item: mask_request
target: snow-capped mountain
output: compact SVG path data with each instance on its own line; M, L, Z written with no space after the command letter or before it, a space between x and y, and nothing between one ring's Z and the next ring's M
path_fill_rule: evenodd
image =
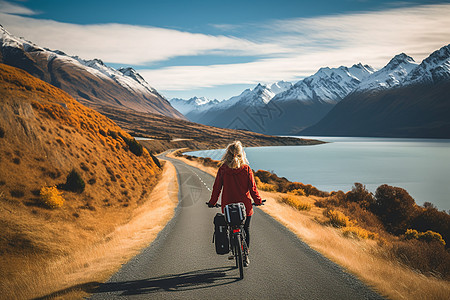
M76 56L70 56L61 51L44 48L24 39L13 36L0 25L0 62L23 69L32 75L50 83L55 86L64 90L80 102L95 109L106 105L135 110L141 112L149 112L184 119L184 116L173 108L166 99L162 96L152 87L132 68L122 68L118 70L107 66L100 59L84 60Z
M209 125L222 127L239 128L255 131L274 134L283 134L298 133L303 129L318 122L328 114L333 108L344 100L350 97L353 106L363 105L357 99L365 99L368 93L373 97L378 93L405 87L419 83L434 83L445 80L450 79L450 44L434 52L419 65L413 58L403 53L392 58L386 66L378 70L368 65L356 64L349 68L344 66L337 68L324 67L318 70L315 74L297 82L293 85L282 81L269 86L259 85L253 89L247 89L239 95L223 101L203 112L189 117L191 120Z
M291 82L281 81L274 83L270 86L270 90L275 94L278 94L283 92L291 88L293 85Z
M325 67L320 69L317 73L298 82L292 87L286 91L277 95L272 101L310 101L334 103L338 102L358 87L358 85L376 71L370 66L359 63L349 68L342 66L338 68L333 68Z
M361 82L357 88L357 91L360 92L366 90L376 90L393 88L401 85L404 80L411 71L416 68L419 64L415 62L413 58L403 53L402 53L391 59L391 60L386 66L370 75L365 80Z
M186 100L179 98L173 98L169 100L172 106L184 115L187 116L190 112L195 111L204 111L209 109L215 105L219 103L219 101L215 99L211 100L205 97L193 97L187 100Z
M434 52L418 65L412 58L404 54L397 55L384 68L368 77L366 81L362 82L357 91L350 94L333 108L327 115L314 125L299 132L300 135L353 136L404 137L427 138L450 138L450 93L450 44Z
M233 97L228 100L221 102L220 108L227 107L238 104L243 105L263 105L268 103L276 94L266 85L258 84L255 88L251 89L247 89L243 91L240 95ZM215 107L219 108L219 106Z
M246 106L253 105L262 105L267 104L277 93L274 91L282 92L293 86L290 82L280 81L281 82L274 83L270 86L261 84L256 85L253 89L247 89L238 95L222 101L208 99L204 97L194 97L188 100L177 98L170 99L169 101L171 105L186 116L194 111L197 115L210 110L224 110L238 104Z
M449 44L432 53L430 56L423 60L421 64L411 71L405 80L404 85L417 84L431 84L450 79L450 44Z

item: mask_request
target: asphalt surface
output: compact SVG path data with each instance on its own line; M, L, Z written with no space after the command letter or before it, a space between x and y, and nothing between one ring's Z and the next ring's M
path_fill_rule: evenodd
M239 271L234 267L236 262L227 260L227 255L217 255L212 241L213 231L213 217L220 209L206 207L205 202L209 200L214 179L211 175L177 160L165 158L173 163L176 169L180 185L179 194L179 203L174 217L151 245L126 264L105 283L94 292L91 299L384 299L350 274L312 249L284 227L257 207L251 221L250 266L244 270L244 280L239 280Z

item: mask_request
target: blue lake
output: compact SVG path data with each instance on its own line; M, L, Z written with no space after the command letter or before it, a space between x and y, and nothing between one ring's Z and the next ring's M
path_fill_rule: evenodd
M318 139L329 143L320 145L308 146L285 146L245 148L250 165L255 171L260 169L271 171L292 181L297 181L312 185L324 191L350 190L355 182L364 183L370 192L375 192L376 188L384 183L406 189L420 206L425 202L430 202L434 204L440 209L450 210L450 140L430 139L359 138L341 137L304 137ZM224 152L223 150L209 150L190 152L191 155L220 159Z

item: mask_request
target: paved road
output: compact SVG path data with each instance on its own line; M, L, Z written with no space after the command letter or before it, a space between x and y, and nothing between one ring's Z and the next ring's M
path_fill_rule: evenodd
M276 221L259 209L256 209L251 226L251 266L245 269L245 279L239 280L239 271L234 268L234 261L228 261L226 256L216 255L212 242L213 226L213 217L220 209L209 209L204 203L209 200L214 178L210 175L200 170L173 159L168 158L176 168L180 185L179 196L180 202L173 219L160 234L153 244L133 259L94 292L92 299L281 299L383 299L354 277L344 271L338 266L314 251Z

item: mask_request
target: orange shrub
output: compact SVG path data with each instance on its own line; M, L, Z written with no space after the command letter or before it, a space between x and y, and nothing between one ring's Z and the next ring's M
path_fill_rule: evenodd
M408 229L405 233L404 235L405 239L409 240L414 239L428 242L432 242L435 241L440 243L445 246L446 244L445 240L442 237L442 235L436 232L429 230L425 232L420 232L416 230L412 229Z
M355 237L363 239L374 239L378 238L378 234L372 232L364 229L360 227L356 226L352 226L348 227L345 227L341 229L345 237Z
M353 224L347 216L341 212L336 210L326 209L323 214L327 217L329 218L329 223L335 227L345 227L353 225Z
M284 195L281 199L281 202L285 203L297 209L298 210L311 210L312 206L311 204L303 201L297 196L291 195L287 195L285 198Z
M289 194L290 194L298 196L306 196L306 194L304 190L302 189L295 189L291 191L286 192Z
M262 181L257 177L255 177L256 184L258 189L260 189L264 191L275 192L277 191L277 187L276 186L272 184L260 182Z
M40 199L41 203L45 205L47 207L52 209L62 207L65 201L60 191L57 190L56 186L51 186L53 187L42 187L40 191Z

